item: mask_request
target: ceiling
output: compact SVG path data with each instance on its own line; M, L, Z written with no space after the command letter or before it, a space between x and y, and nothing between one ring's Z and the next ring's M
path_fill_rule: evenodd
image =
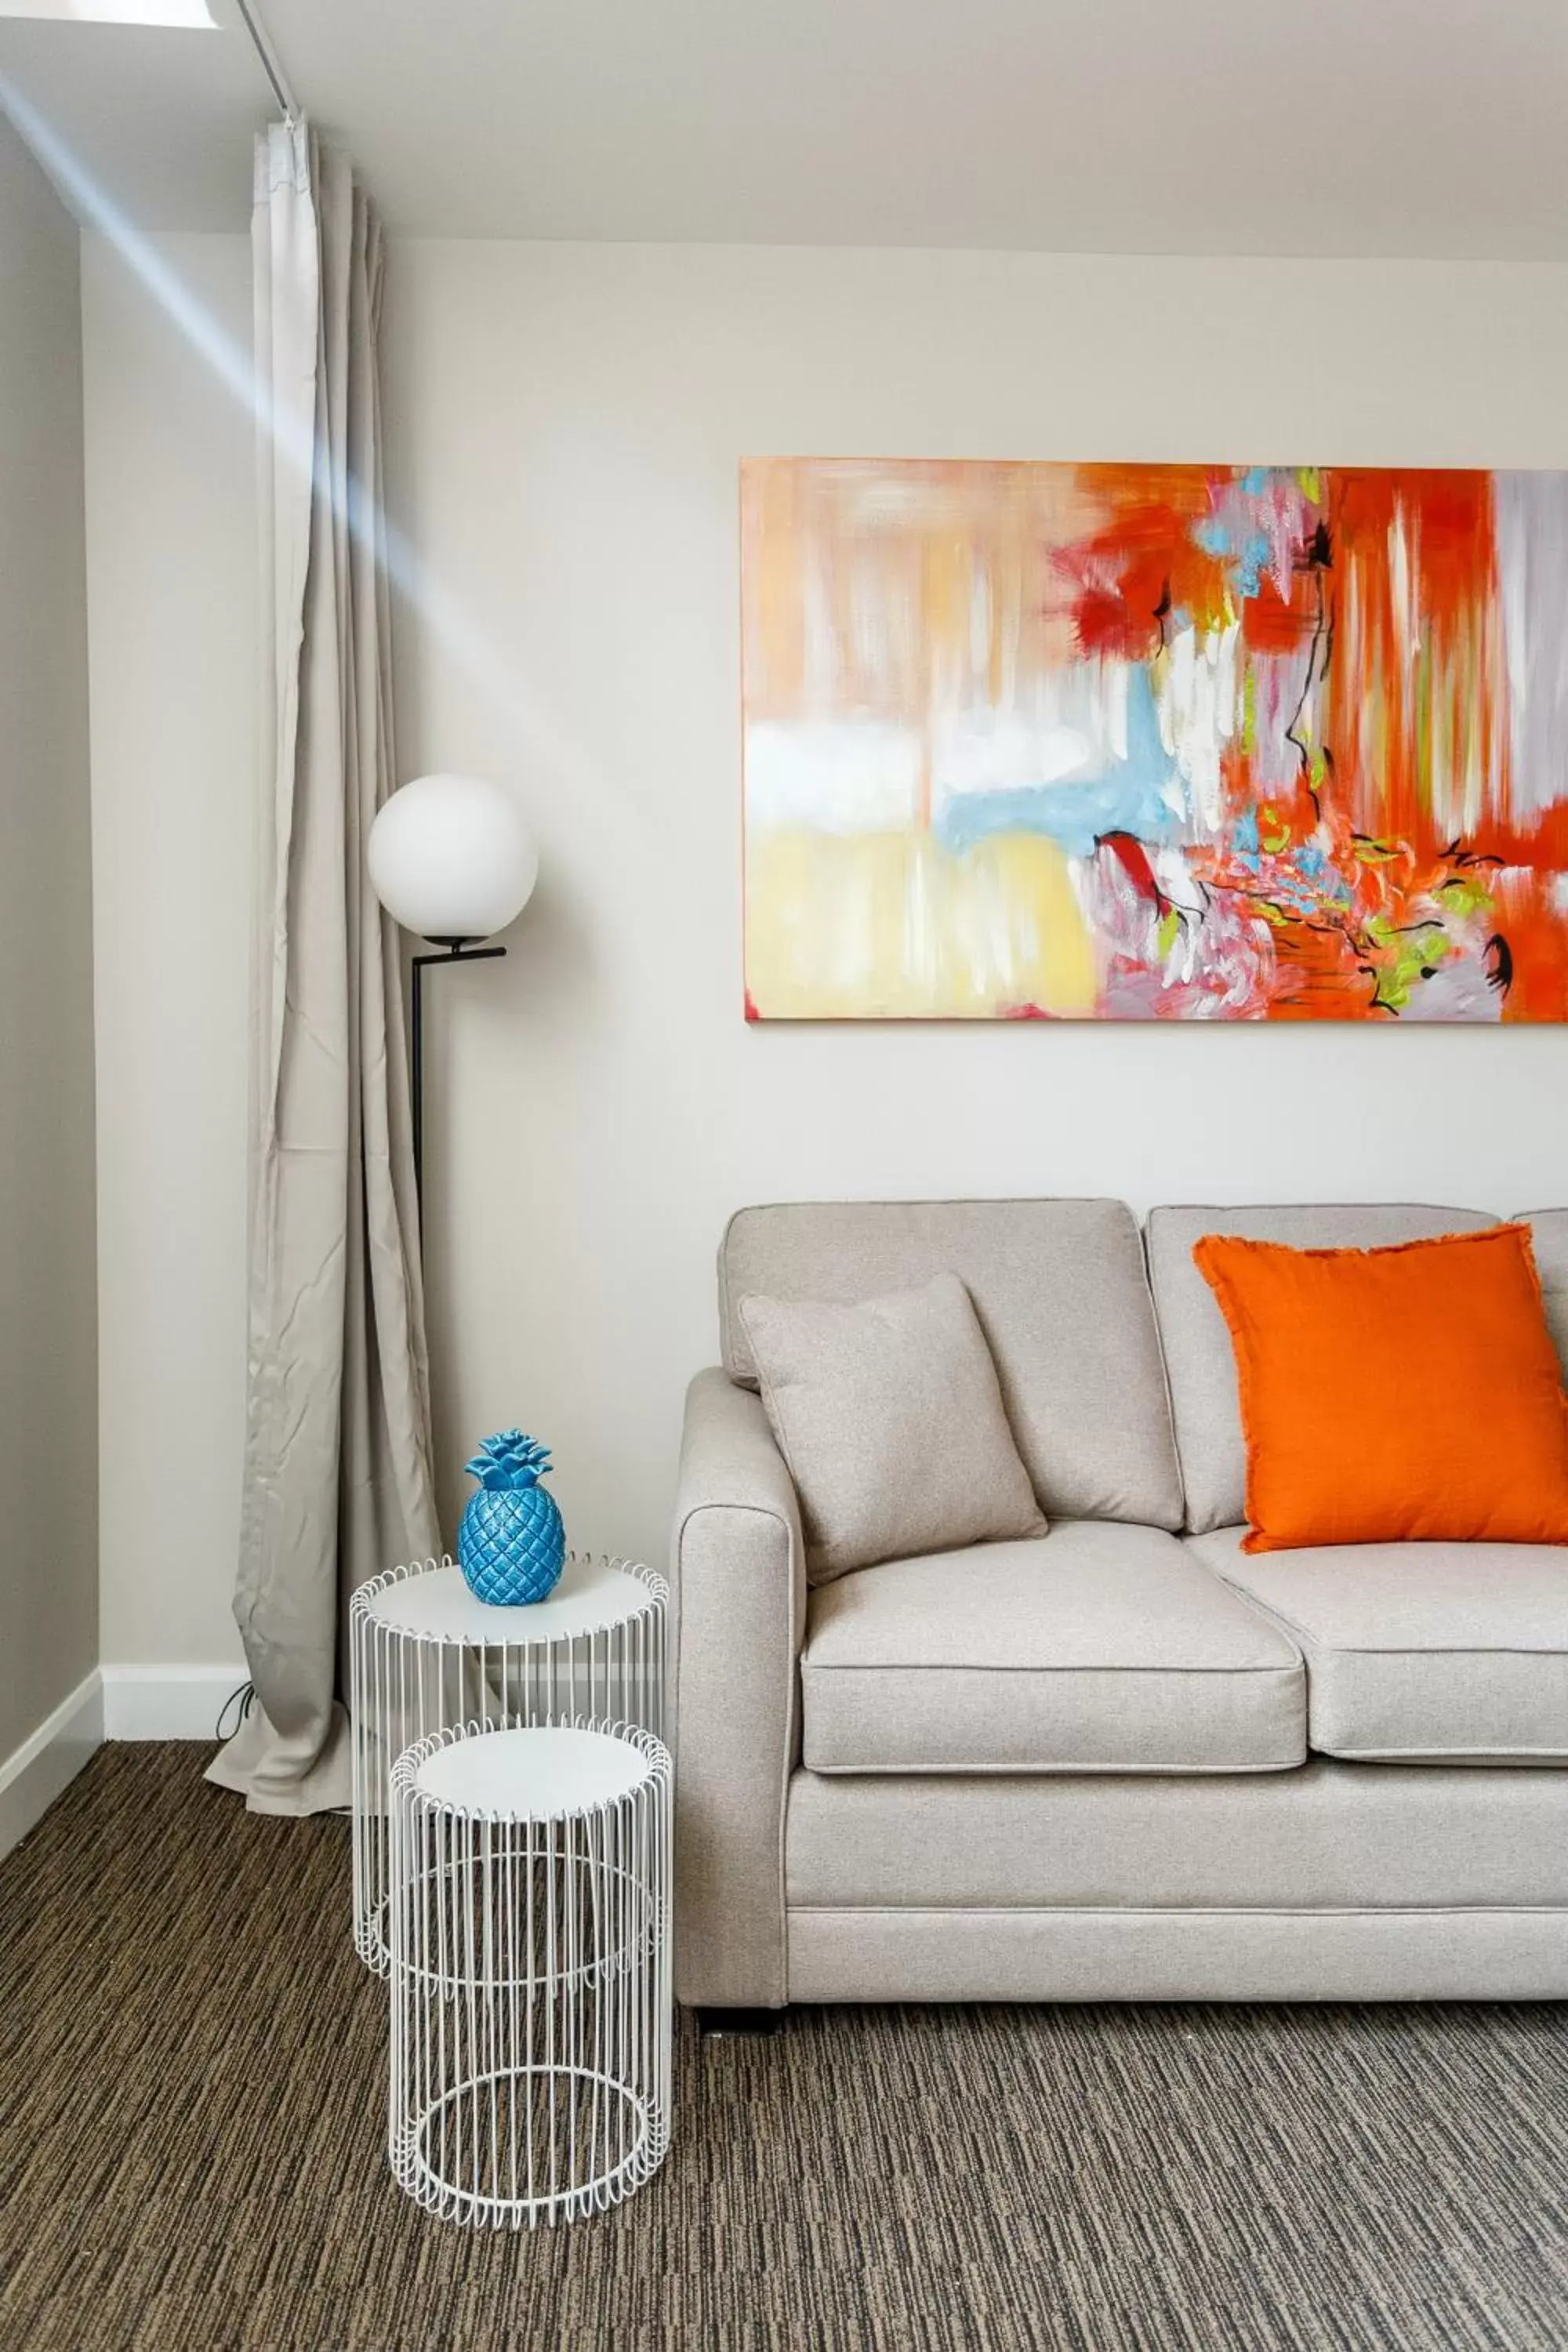
M393 232L494 237L738 241L1194 253L1568 259L1568 6L1563 0L258 0L299 101L351 146ZM270 94L230 0L215 0L215 33L0 20L0 75L9 79L140 226L238 229L249 213L249 133L268 118Z

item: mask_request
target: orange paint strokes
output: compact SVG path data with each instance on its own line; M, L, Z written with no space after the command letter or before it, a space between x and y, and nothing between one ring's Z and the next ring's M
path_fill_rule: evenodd
M1332 761L1336 793L1358 829L1402 838L1428 858L1455 838L1509 817L1506 655L1500 625L1491 478L1485 473L1342 469L1328 475L1332 652L1328 672L1324 740Z
M1146 661L1159 649L1164 614L1178 609L1204 629L1221 627L1231 614L1224 562L1196 543L1193 528L1213 510L1213 492L1203 468L1090 467L1079 468L1079 485L1112 510L1105 527L1055 552L1053 559L1081 656Z
M742 466L741 486L742 562L745 677L750 707L784 710L798 703L805 679L805 611L799 590L797 549L803 526L802 508L806 488L796 469L763 462Z
M1505 1020L1563 1022L1568 1019L1568 959L1563 952L1568 924L1553 899L1553 875L1514 867L1498 878L1495 919L1499 935L1506 940L1512 981L1504 1007Z
M1272 579L1265 576L1256 595L1243 601L1241 614L1243 643L1250 654L1296 654L1301 651L1316 631L1319 622L1318 596L1312 573L1302 570L1292 578L1290 601L1283 598Z
M1268 1014L1271 1020L1294 1021L1357 1015L1375 1018L1376 977L1358 953L1353 938L1348 932L1299 920L1281 925L1274 934L1276 978Z
M1213 511L1215 489L1231 478L1231 467L1213 469L1197 465L1093 461L1078 464L1072 470L1080 493L1104 505L1114 517L1141 509L1163 510L1177 518L1184 530Z

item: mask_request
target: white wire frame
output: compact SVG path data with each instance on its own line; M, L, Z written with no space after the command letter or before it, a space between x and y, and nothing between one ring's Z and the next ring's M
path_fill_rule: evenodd
M610 1801L531 1814L526 1784L505 1805L459 1806L421 1786L421 1769L445 1748L501 1730L541 1727L482 1719L429 1736L401 1755L392 1772L388 2157L397 2183L428 2212L475 2227L531 2228L605 2211L646 2182L664 2159L670 2143L672 2040L669 1937L672 1767L664 1743L637 1726L582 1719L544 1729L590 1731L626 1743L643 1765L634 1786Z
M385 1976L389 1960L386 1912L389 1881L388 1789L393 1761L409 1746L456 1724L489 1717L527 1725L582 1718L626 1722L663 1738L667 1706L666 1660L669 1586L659 1572L616 1557L573 1552L554 1593L541 1603L500 1608L476 1601L449 1556L395 1568L355 1589L350 1609L353 1939L360 1957L374 1973Z

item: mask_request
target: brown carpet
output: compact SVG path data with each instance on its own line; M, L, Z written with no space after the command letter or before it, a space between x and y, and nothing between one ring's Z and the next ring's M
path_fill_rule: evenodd
M1071 2347L1071 2352L1341 2352L1568 2347L1568 2012L1549 2007L1420 2010L1029 2009L800 2011L774 2042L679 2042L675 2149L654 2183L607 2218L531 2236L482 2236L425 2219L392 2185L383 2159L384 1992L351 1954L346 1825L258 1822L203 1781L191 1747L110 1747L0 1871L0 2346L16 2352L457 2352L513 2347L600 2352L625 2346Z

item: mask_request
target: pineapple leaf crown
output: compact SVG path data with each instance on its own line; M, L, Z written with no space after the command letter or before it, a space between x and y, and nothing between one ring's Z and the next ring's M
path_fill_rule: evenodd
M516 1490L533 1487L551 1466L550 1451L542 1443L514 1428L484 1439L479 1453L465 1465L467 1471L479 1481L482 1487L491 1491Z

